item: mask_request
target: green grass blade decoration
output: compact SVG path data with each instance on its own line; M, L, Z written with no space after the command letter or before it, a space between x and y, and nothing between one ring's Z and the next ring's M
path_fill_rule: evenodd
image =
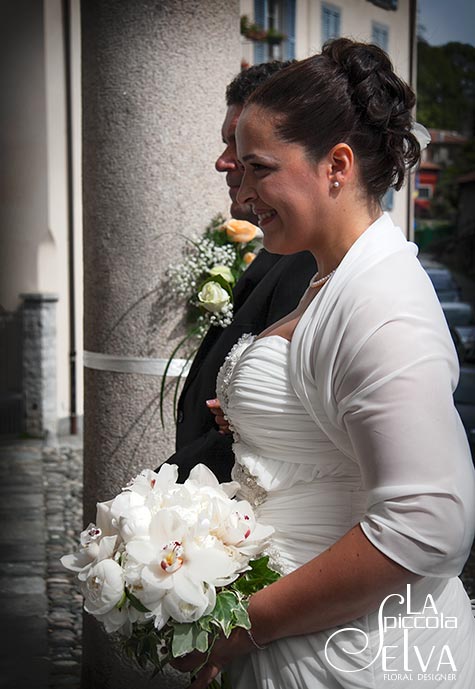
M177 422L177 415L178 397L179 387L186 368L190 361L194 356L198 350L199 347L196 347L190 354L186 359L184 364L178 376L176 381L173 399L173 409L174 419L175 425Z
M167 374L174 358L176 354L183 345L191 338L199 332L199 328L195 328L188 333L176 346L172 352L168 360L163 373L161 382L160 391L160 417L162 428L165 428L164 417L164 397Z

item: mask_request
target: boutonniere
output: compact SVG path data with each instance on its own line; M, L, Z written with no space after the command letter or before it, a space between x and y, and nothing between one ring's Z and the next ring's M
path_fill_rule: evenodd
M183 261L169 268L167 272L171 293L175 300L181 301L186 311L187 333L170 355L163 374L160 398L160 411L163 426L163 405L166 377L170 366L178 351L189 341L194 341L194 347L189 355L175 384L174 405L175 412L179 386L183 373L199 346L210 326L226 328L233 320L233 287L256 256L261 247L262 230L248 221L232 219L227 221L222 215L216 215L206 228L202 236L189 239L185 245Z

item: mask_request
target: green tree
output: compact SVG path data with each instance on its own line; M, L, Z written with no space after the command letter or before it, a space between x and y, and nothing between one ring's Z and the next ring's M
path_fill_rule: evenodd
M440 46L431 46L421 37L418 42L418 72L417 81L418 103L418 119L428 127L440 129L454 130L469 136L474 136L475 129L475 47L468 44L453 42Z

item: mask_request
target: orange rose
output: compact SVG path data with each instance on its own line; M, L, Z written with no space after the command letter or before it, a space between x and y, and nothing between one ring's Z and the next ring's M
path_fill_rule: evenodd
M246 265L248 265L256 258L256 254L253 252L246 252L243 256L243 260Z
M238 243L247 243L255 238L259 228L247 221L242 220L230 219L224 226L228 238L232 241Z

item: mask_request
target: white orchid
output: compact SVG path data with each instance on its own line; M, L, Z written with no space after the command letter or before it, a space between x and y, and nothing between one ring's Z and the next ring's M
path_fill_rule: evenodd
M71 571L78 572L78 578L83 581L87 576L88 571L96 564L101 561L112 557L114 553L117 540L117 535L111 536L103 536L102 530L92 523L80 534L80 539L81 547L78 552L63 556L60 560L63 566Z
M180 510L166 509L155 515L150 526L150 541L138 540L129 542L126 547L127 553L132 559L144 565L141 573L142 587L136 593L139 600L166 622L166 614L181 622L192 621L202 616L214 606L215 587L230 581L237 576L236 563L221 541L210 535L209 530L210 521L202 511L196 516L193 524L183 519Z

